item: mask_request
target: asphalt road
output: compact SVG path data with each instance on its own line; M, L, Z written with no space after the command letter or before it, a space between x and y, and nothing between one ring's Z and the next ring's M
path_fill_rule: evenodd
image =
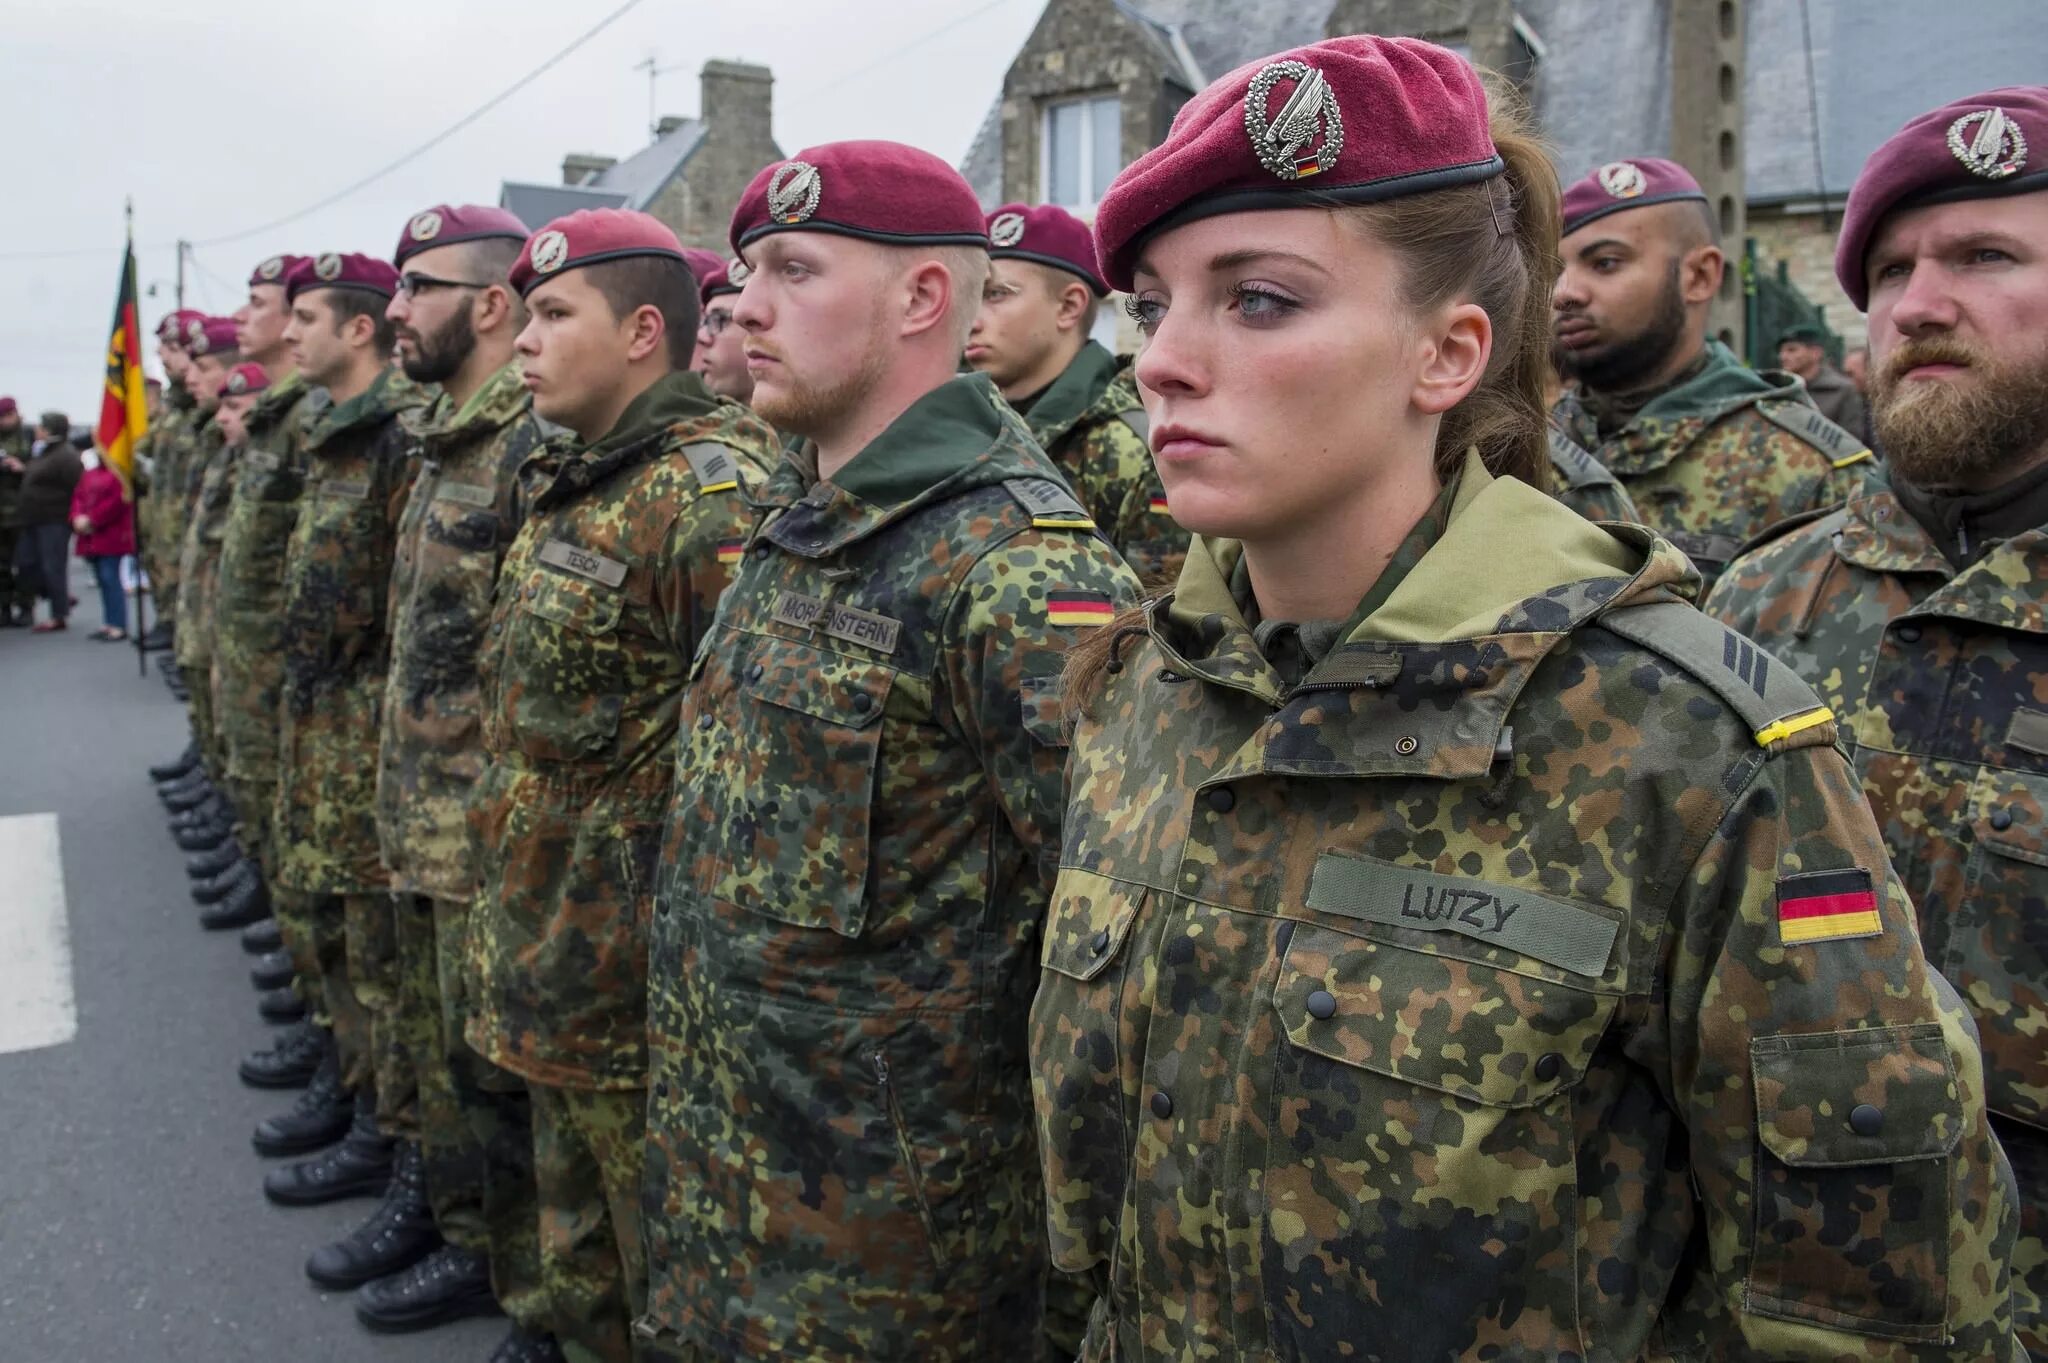
M151 667L139 678L132 649L85 639L99 623L97 598L80 572L71 632L47 637L0 630L0 816L55 814L60 839L78 1030L69 1042L0 1054L0 1363L192 1363L273 1359L304 1363L484 1359L507 1328L501 1320L474 1320L407 1337L373 1337L355 1322L348 1296L318 1291L302 1274L306 1254L357 1225L376 1205L367 1199L296 1211L271 1206L259 1190L266 1162L248 1144L254 1123L297 1097L243 1087L233 1069L243 1052L269 1043L236 934L202 932L145 766L174 756L185 743L184 716ZM23 867L0 864L0 945L29 913Z

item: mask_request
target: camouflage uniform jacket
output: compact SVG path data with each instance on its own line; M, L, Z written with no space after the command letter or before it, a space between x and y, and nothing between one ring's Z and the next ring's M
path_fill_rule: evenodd
M425 400L420 389L387 367L362 394L324 409L307 432L305 485L286 553L282 595L283 661L279 780L274 817L279 849L277 879L285 887L305 894L378 894L389 888L376 833L375 802L379 716L389 658L388 599L397 521L411 477L410 438L398 418Z
M1130 358L1115 356L1094 341L1087 342L1059 378L1033 403L1024 421L1076 493L1097 526L1145 582L1168 582L1177 572L1188 538L1167 513L1165 493L1149 450L1147 419L1132 375Z
M1636 505L1642 521L1689 555L1709 583L1744 543L1779 522L1811 510L1842 504L1855 489L1872 454L1863 442L1818 414L1795 377L1774 371L1758 373L1743 366L1725 346L1709 340L1704 370L1650 401L1627 426L1604 440L1579 394L1567 391L1552 410L1552 422L1621 480Z
M485 769L472 801L469 826L480 880L470 914L471 1045L493 1062L539 1084L624 1091L646 1084L647 924L652 915L654 874L674 773L678 710L690 659L704 636L750 518L741 488L764 477L776 444L772 431L742 407L713 397L694 374L669 374L632 402L612 433L591 446L536 456L522 474L527 515L503 563L480 664Z
M1238 545L1197 539L1175 593L1152 606L1075 735L1060 877L1048 921L1031 1045L1056 1265L1090 1277L1100 1295L1084 1358L1277 1360L1370 1359L2002 1360L2010 1355L2011 1174L1987 1126L1980 1052L1960 1003L1924 960L1908 901L1813 692L1683 602L1696 583L1682 555L1638 527L1599 528L1470 460L1443 533L1290 691L1258 652L1228 585Z
M1056 845L1065 751L1056 684L1066 646L1138 595L1137 582L984 376L957 377L921 399L826 482L808 449L784 462L756 503L766 513L694 670L653 946L647 1236L651 1251L650 1314L640 1328L720 1358L973 1360L1003 1356L1037 1334L1044 1255L1042 1201L1030 1124L1023 1024Z
M311 389L296 372L265 390L247 416L247 447L236 460L233 494L223 535L216 580L214 659L222 702L218 719L229 755L229 776L243 782L268 783L277 780L279 704L283 662L282 601L286 549L298 516L305 479L304 431L330 403L324 389Z
M1589 520L1641 524L1641 519L1630 496L1618 479L1576 441L1553 425L1548 430L1548 449L1552 481L1549 492L1559 501Z
M518 470L539 450L549 429L535 416L516 363L499 370L458 410L445 393L408 421L421 462L400 522L390 590L391 663L384 704L377 781L377 823L383 855L395 890L466 903L476 888L464 812L484 764L477 668L500 566L520 522Z
M1994 1114L2030 1129L2037 1146L2048 1136L2048 826L2048 529L2031 530L2001 543L1958 573L1878 473L1847 506L1804 524L1738 559L1707 602L1712 614L1753 635L1817 688L1842 717L1853 760L1885 841L1917 909L1928 957L1961 992L1982 1034L1989 1105ZM2021 1181L2032 1207L2048 1199L2048 1188Z
M209 413L195 431L190 459L199 476L179 548L180 625L175 642L175 660L182 669L208 670L212 662L219 558L242 446L227 446L217 421Z
M137 484L142 495L137 510L139 548L159 613L175 607L181 527L187 513L186 474L196 402L181 382L169 384L160 409L136 447L136 468L147 469L146 479L138 473Z

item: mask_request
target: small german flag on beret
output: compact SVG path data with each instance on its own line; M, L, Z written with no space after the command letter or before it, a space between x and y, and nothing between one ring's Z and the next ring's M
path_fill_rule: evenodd
M1848 870L1806 873L1778 879L1778 915L1781 943L1788 945L1881 935L1884 930L1873 886L1872 873L1861 867Z
M1108 594L1069 590L1059 590L1048 593L1047 615L1050 623L1059 626L1099 626L1109 623L1115 615L1115 605Z

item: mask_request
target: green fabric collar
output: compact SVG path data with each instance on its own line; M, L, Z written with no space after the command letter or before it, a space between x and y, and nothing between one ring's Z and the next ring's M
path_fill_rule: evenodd
M631 400L610 432L586 447L566 446L533 467L535 476L547 479L534 499L536 507L545 509L596 485L624 469L647 462L661 454L668 431L678 423L697 420L714 413L720 405L695 373L670 371Z
M1749 369L1721 341L1709 340L1706 345L1707 364L1699 373L1650 400L1638 414L1637 420L1672 420L1693 416L1713 415L1767 396L1795 396L1800 385L1794 377L1773 371L1760 372Z
M1046 391L1032 405L1025 419L1035 439L1047 449L1069 430L1099 399L1115 378L1118 370L1118 358L1091 339L1085 343L1075 357Z
M307 448L315 450L337 437L351 430L380 423L419 404L422 396L418 388L388 366L381 369L368 388L346 401L329 406L317 419L307 437Z
M973 456L993 444L1003 428L1007 412L992 382L982 374L955 376L916 401L837 472L830 481L846 494L881 507L906 503L958 472Z

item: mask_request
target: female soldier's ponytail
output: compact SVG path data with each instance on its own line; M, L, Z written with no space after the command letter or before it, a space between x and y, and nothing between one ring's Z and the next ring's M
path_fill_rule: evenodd
M1488 471L1548 488L1546 400L1550 375L1550 293L1559 270L1560 189L1553 167L1528 122L1520 99L1504 81L1489 79L1490 132L1506 167L1504 174L1479 184L1409 196L1343 210L1371 236L1396 251L1405 264L1404 300L1419 312L1460 301L1473 301L1487 312L1493 323L1493 351L1480 385L1442 417L1435 454L1438 475L1449 479L1461 465L1466 448L1477 446Z

